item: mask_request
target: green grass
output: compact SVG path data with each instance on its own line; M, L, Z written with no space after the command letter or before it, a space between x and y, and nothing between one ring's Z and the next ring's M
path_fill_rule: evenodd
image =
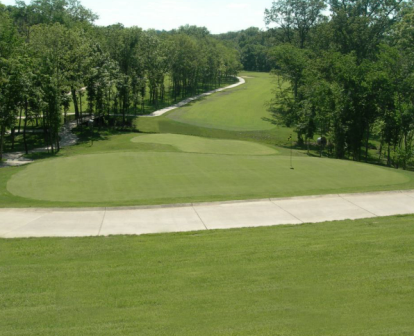
M169 119L169 115L158 118L138 118L137 125L141 133L111 134L96 130L92 147L86 134L82 136L85 143L61 151L54 159L40 154L35 159L46 158L26 167L2 169L0 173L0 207L65 207L118 206L230 200L235 199L256 199L260 198L403 189L414 189L414 174L355 162L323 159L308 157L300 151L294 151L294 171L290 170L290 149L275 147L275 143L287 145L287 139L291 131L286 128L274 128L270 130L236 131L195 126ZM255 74L256 78L247 78L248 83L255 83L249 90L254 91L267 81L270 86L270 77L264 74ZM211 102L212 106L217 105L216 94L202 102L194 103L191 108ZM224 97L235 97L237 103L237 88Z
M160 117L154 118L138 118L135 123L138 130L148 133L167 133L193 135L212 138L242 140L258 142L267 144L285 146L289 145L288 137L294 132L291 128L276 126L262 118L272 117L267 110L266 104L272 97L272 91L274 79L268 74L262 73L242 72L240 76L248 77L244 85L196 101L182 108L170 112Z
M267 110L265 103L272 98L272 77L267 73L252 73L246 72L241 75L251 78L246 78L246 84L230 90L215 94L202 100L173 111L166 116L173 120L197 126L234 131L246 131L269 130L275 126L262 118L271 118L270 114Z
M290 170L290 157L278 154L275 150L273 155L262 155L271 153L272 147L246 142L225 141L172 135L148 135L126 134L95 142L92 148L89 143L72 148L71 151L56 158L39 161L26 167L1 170L0 176L5 176L0 183L0 203L2 207L43 206L111 206L228 200L350 192L414 188L414 174L355 162L298 156L294 158L295 170ZM228 153L229 149L234 154L204 154L199 152ZM187 153L197 149L199 153Z
M170 119L166 116L160 116L162 117L150 118L136 118L135 125L138 131L145 133L165 133L191 135L204 137L208 138L240 140L258 142L266 144L282 146L288 146L291 144L288 140L289 136L293 134L293 130L290 128L278 126L271 130L255 131L232 131L196 126L175 121Z
M168 145L175 147L180 151L189 153L216 154L241 155L270 155L279 153L275 149L270 147L251 142L213 139L207 139L199 137L169 134L151 134L147 135L142 135L130 140L135 143L146 143Z
M0 334L6 336L148 335L247 336L357 336L414 335L414 235L413 216L405 216L307 225L126 237L59 239L28 239L0 240Z

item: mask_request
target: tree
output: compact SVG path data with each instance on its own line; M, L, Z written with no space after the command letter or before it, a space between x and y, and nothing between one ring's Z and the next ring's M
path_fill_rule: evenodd
M14 124L17 113L17 109L19 92L20 70L20 65L18 60L14 58L16 52L20 42L15 28L8 14L5 12L3 7L0 7L0 160L2 160L5 134L7 128Z
M267 25L275 23L283 32L285 42L298 45L300 48L304 48L306 43L308 41L310 30L325 19L324 15L322 13L326 6L325 2L321 0L279 0L273 2L271 8L265 10L265 21Z
M329 4L332 12L331 24L333 40L340 52L345 54L355 52L359 64L366 58L373 58L378 51L378 47L387 33L389 33L392 27L400 18L399 14L401 9L402 0L366 0L362 1L344 0L330 0Z
M43 112L43 124L47 133L48 144L52 153L59 150L59 132L61 124L61 115L63 99L63 95L67 94L68 87L67 70L65 67L65 58L68 52L68 45L66 41L66 28L58 23L51 26L41 25L34 27L30 43L30 47L35 57L39 58L41 85L45 96L44 99L47 104L47 108Z

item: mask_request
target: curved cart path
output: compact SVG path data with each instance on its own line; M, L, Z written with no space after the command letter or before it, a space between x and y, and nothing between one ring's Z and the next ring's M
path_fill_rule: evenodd
M224 229L310 223L350 219L356 219L408 214L414 214L414 190L403 191L316 196L229 202L205 203L164 206L125 208L62 209L0 209L0 238L57 237L76 237L122 235L135 235L159 233L208 230L217 229Z
M224 91L225 90L237 87L246 83L245 79L241 77L236 77L239 81L238 83L222 88L216 89L196 96L189 98L169 107L156 111L148 115L140 116L143 117L157 117L162 115L173 110L184 106L190 103L203 97L205 97L211 95L215 93Z
M77 143L78 139L76 135L72 133L72 130L77 127L77 121L72 121L63 125L59 134L60 136L60 147L62 148L75 145ZM5 167L16 166L20 166L28 164L35 161L28 159L24 157L25 153L23 152L13 152L11 153L4 153L2 157L6 160L4 163L0 163L0 168ZM43 152L47 152L49 148L45 147L40 147L42 148L37 148L29 151L29 154Z

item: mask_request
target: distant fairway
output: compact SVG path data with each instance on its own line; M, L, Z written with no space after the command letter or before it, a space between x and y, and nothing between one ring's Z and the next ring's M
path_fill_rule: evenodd
M86 155L76 155L64 158L47 160L30 165L11 177L7 184L7 189L12 195L20 197L20 203L25 202L21 198L46 202L83 205L109 205L152 204L257 198L345 192L403 188L412 181L412 174L347 161L302 157L295 158L295 170L289 170L289 157L276 155L277 151L269 147L247 142L203 139L194 137L170 135L144 135L132 138L129 144L131 151L104 152ZM134 146L153 144L158 146L169 143L169 146L160 147L161 152L133 150Z
M213 128L234 131L246 131L269 130L275 128L275 126L262 118L270 118L270 114L267 110L266 104L272 97L272 77L267 73L253 73L245 72L240 75L246 77L246 84L234 89L215 94L202 100L174 111L167 115L167 118L177 121L197 126Z

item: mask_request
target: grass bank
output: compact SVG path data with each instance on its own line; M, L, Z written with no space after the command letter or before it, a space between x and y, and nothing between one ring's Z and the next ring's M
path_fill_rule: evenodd
M0 334L5 336L92 335L226 335L353 336L414 335L414 286L414 235L413 216L407 216L305 225L175 234L105 238L0 240Z

